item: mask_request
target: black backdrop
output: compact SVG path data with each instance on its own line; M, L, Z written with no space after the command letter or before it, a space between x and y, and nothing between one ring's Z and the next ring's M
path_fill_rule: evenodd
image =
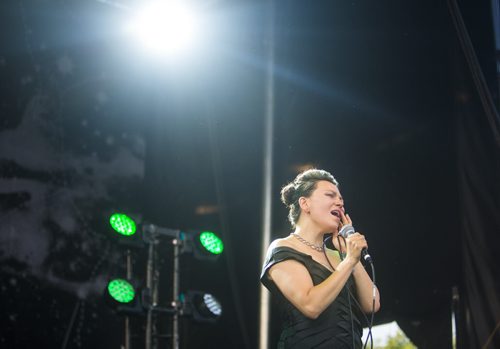
M122 341L123 322L103 305L102 292L107 278L123 271L123 254L113 241L104 237L106 214L117 208L164 226L179 228L209 227L223 234L227 253L215 263L197 261L189 256L182 256L182 287L212 291L223 303L224 315L215 326L203 326L183 320L181 338L183 348L253 348L257 346L262 166L266 5L262 2L217 2L211 9L220 25L210 54L204 55L192 69L158 72L156 64L145 63L115 30L124 16L120 10L101 2L9 1L2 3L3 50L0 59L2 99L0 145L1 249L2 347L118 347ZM282 1L276 5L276 99L273 237L287 235L286 213L278 199L279 187L295 175L296 165L311 164L334 172L357 228L368 236L382 295L382 310L376 317L377 324L395 320L420 349L450 347L451 290L455 285L459 292L459 346L465 348L498 347L498 335L491 337L499 320L498 262L493 257L498 236L499 154L480 97L484 92L476 88L445 1L375 2L364 1L347 3ZM459 5L495 104L497 94L490 4L486 1L461 1ZM169 298L170 248L162 246L162 293ZM270 325L273 344L279 332L275 311ZM199 214L195 209L201 205L219 207L213 214ZM142 270L144 255L138 254L136 270ZM135 333L141 333L140 320L134 322ZM140 335L133 342L142 347Z

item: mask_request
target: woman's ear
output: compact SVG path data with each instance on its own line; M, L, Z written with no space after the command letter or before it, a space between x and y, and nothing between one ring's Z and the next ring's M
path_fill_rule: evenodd
M301 209L301 211L306 212L304 213L309 213L309 200L305 197L300 197L298 201L299 205Z

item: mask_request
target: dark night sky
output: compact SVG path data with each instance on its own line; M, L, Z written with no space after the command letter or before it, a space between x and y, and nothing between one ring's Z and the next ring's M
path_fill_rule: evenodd
M222 232L227 245L226 254L213 264L182 256L182 287L208 290L218 297L224 306L224 315L217 325L205 326L183 322L182 341L184 348L253 348L257 347L264 100L265 74L265 4L260 1L199 1L213 23L197 56L168 69L147 58L117 30L126 17L126 11L100 1L10 0L1 4L3 43L0 55L0 174L0 262L2 306L0 346L9 348L44 347L89 348L119 347L123 321L103 305L102 294L107 278L123 271L123 251L105 236L105 216L117 208L166 227L186 229L206 227ZM289 0L276 2L276 81L275 157L273 186L273 237L288 234L286 211L279 203L279 188L295 176L294 167L308 163L329 170L336 176L357 228L366 234L376 263L383 308L376 321L382 324L400 315L411 321L425 319L433 310L448 306L450 289L459 279L459 266L451 262L458 252L456 236L458 225L453 100L453 75L461 60L445 1L316 1L307 3ZM491 37L474 25L489 15L486 6L461 2L487 76L493 75L490 53ZM162 275L169 280L169 247L162 245ZM218 212L201 216L195 212L200 205L218 205ZM144 254L138 253L138 271ZM162 282L162 290L168 290L168 281Z

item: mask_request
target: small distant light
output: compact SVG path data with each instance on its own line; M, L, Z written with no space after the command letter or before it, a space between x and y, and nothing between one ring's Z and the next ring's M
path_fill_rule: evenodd
M198 215L205 215L214 214L219 212L219 206L215 205L201 205L196 207L195 212Z

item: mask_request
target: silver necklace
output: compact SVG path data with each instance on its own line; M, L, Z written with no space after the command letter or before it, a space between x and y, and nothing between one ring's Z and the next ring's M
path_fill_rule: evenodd
M319 252L323 252L323 247L321 246L316 245L306 240L298 234L296 233L291 233L291 235L292 235L296 238L301 242L315 250Z

